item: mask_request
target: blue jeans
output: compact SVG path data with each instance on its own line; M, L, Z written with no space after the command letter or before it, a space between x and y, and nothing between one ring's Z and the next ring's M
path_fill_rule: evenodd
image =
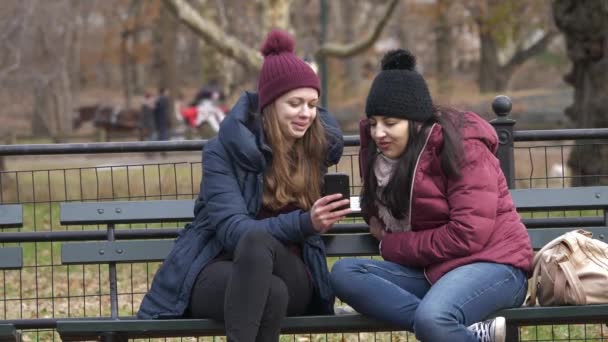
M349 258L340 260L333 267L330 278L336 295L360 313L393 324L411 332L415 332L416 338L422 342L433 341L476 341L475 336L466 328L471 324L477 322L502 309L521 306L524 300L527 289L527 275L521 270L508 265L493 263L475 263L459 267L449 272L432 285L426 280L423 269L408 267L387 261Z

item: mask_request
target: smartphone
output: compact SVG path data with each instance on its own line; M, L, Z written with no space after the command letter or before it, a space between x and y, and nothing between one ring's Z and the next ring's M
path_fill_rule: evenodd
M344 173L328 173L324 175L323 186L323 196L325 196L337 193L342 193L342 199L350 199L350 193L349 176ZM350 208L350 204L334 209L339 210Z

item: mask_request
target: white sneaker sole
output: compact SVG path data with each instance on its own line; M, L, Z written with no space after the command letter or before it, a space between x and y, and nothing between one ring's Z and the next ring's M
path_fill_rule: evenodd
M504 317L497 317L495 318L494 327L494 342L505 342L506 338L506 321Z

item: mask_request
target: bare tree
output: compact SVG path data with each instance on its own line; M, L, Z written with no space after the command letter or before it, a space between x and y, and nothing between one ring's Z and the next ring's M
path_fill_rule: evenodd
M26 0L19 3L4 2L0 3L0 9L5 13L12 13L0 19L0 47L4 52L0 57L0 84L7 79L9 75L19 69L22 65L24 40L26 35L26 27L31 19L35 6L35 2Z
M507 0L470 0L466 3L477 26L480 44L479 85L481 92L496 92L505 90L515 70L525 62L539 53L543 52L557 34L557 30L548 22L549 0L535 1ZM513 47L510 56L501 63L501 55L509 55L507 47Z
M2 63L6 67L0 67L0 83L8 82L13 85L12 91L27 91L21 97L36 97L37 101L33 109L32 124L33 130L54 136L62 136L71 132L72 124L72 105L73 101L71 79L74 72L73 58L77 49L78 39L75 18L63 16L68 10L78 9L79 1L69 0L43 2L36 0L26 1L16 4L12 2L3 2L3 6L14 11L12 16L3 17L7 26L0 36L0 43L6 46L8 53ZM23 111L27 108L19 108Z
M355 41L360 29L365 27L365 22L367 21L369 12L361 9L361 6L368 5L364 3L349 1L342 1L336 7L340 13L342 30L342 34L344 41ZM345 94L355 94L357 88L360 84L362 77L361 71L362 65L362 59L354 56L345 59L344 64L345 69L344 86L344 90Z
M179 23L173 15L165 11L161 11L156 28L155 34L158 38L156 47L157 63L159 74L159 78L158 82L159 88L164 88L169 89L171 99L179 94L177 79L177 65L176 60ZM175 127L175 116L170 114L169 118L171 127ZM170 108L174 108L171 104Z
M41 55L48 62L45 69L35 77L41 83L49 85L41 90L41 96L48 97L45 108L34 108L35 119L42 119L46 115L52 135L60 138L72 132L72 118L73 99L70 81L70 71L73 66L71 58L77 30L75 19L65 19L64 13L78 8L79 1L69 0L45 2L39 6L40 12L36 19L36 31L39 36Z
M185 0L163 0L164 4L175 14L177 18L205 41L226 56L235 60L243 66L252 70L259 70L263 60L257 49L252 48L237 38L224 33L216 24L206 20ZM369 48L377 40L399 1L395 0L388 0L383 15L372 29L359 41L346 44L328 43L320 47L315 53L317 58L322 56L344 58L353 56ZM288 0L260 0L262 9L266 11L263 17L269 27L280 27L289 30L289 6L292 2Z
M144 4L143 0L131 0L127 10L124 14L122 22L122 30L120 34L121 75L126 107L131 108L133 104L132 99L134 93L142 91L143 86L141 78L143 74L138 66L142 64L137 61L136 49L139 47L141 33L144 29L141 19L142 11ZM117 10L119 11L122 9L118 7Z
M608 106L608 72L608 2L604 0L555 0L553 4L553 13L557 27L565 34L568 55L572 62L572 67L569 73L564 77L565 81L574 87L574 103L566 109L566 114L575 124L576 128L608 127L608 117L606 110ZM573 186L608 184L608 147L602 143L593 145L580 145L572 149L568 163L574 173Z

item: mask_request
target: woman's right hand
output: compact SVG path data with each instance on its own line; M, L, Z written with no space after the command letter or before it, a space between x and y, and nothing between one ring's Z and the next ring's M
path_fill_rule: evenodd
M316 201L310 211L313 228L319 233L326 233L334 224L342 219L351 212L350 205L350 199L341 199L342 195L338 193L322 197ZM349 208L333 211L333 210L343 206L349 206Z

